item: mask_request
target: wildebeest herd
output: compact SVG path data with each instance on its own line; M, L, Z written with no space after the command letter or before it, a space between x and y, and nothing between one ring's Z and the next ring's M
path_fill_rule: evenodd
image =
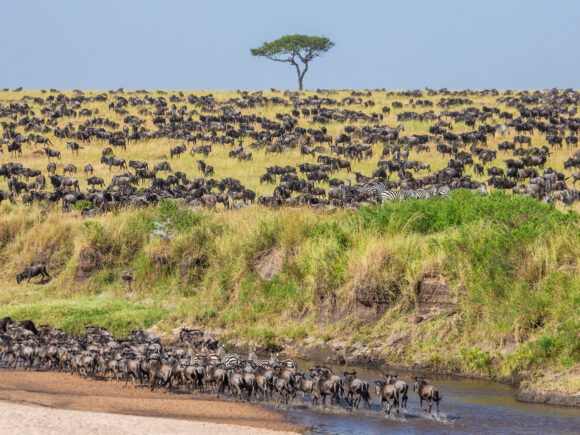
M15 322L8 316L0 320L0 362L11 368L63 371L98 380L111 380L124 381L126 387L130 381L134 387L148 388L152 391L162 387L166 393L182 389L188 392L194 390L216 394L217 398L228 396L237 400L260 401L274 400L278 405L301 399L302 404L309 397L312 405L326 406L327 402L331 405L358 408L362 401L370 408L371 388L369 382L358 377L356 371L345 371L341 376L325 366L317 366L301 372L293 359L279 360L277 354L271 353L269 359L259 360L255 348L251 349L247 358L232 353L228 354L218 340L195 328L182 328L180 332L180 347L172 348L162 345L158 336L142 330L132 331L131 338L117 339L103 327L86 327L84 337L76 337L44 324L37 328L31 320ZM375 381L375 392L383 410L385 401L387 414L407 407L409 385L394 374L385 374L384 379ZM437 388L420 377L413 377L413 389L418 395L420 407L430 414L434 402L438 413L441 396ZM423 408L423 401L427 402L428 408Z
M502 189L569 206L580 197L575 185L580 178L580 151L577 146L580 118L576 116L580 94L574 90L520 91L440 91L362 92L354 91L339 100L334 92L320 91L312 94L239 92L228 99L180 92L111 91L107 93L61 92L54 90L4 99L0 92L0 122L3 130L0 145L4 160L0 172L7 185L0 193L0 200L57 203L66 211L82 199L86 216L125 206L144 206L165 198L180 199L193 206L236 208L257 202L266 206L356 207L372 202L443 195L451 189L464 188L485 193L487 188ZM378 110L375 100L390 101ZM81 168L85 179L79 179ZM149 154L150 159L137 158Z

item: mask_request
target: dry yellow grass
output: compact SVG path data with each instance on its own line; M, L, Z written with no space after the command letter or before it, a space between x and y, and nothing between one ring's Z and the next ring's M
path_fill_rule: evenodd
M271 185L259 184L259 175L265 173L265 168L272 165L293 166L304 162L317 163L311 156L301 156L298 149L267 155L264 150L252 150L254 161L240 162L227 156L231 146L214 144L212 153L206 158L200 155L192 156L188 152L169 161L174 171L184 171L190 178L201 176L197 169L197 160L202 159L215 168L215 178L235 177L259 195L271 195L273 189ZM95 176L103 177L108 185L113 176L120 172L100 164L101 150L109 145L107 141L92 139L90 143L80 143L84 148L77 155L66 149L67 140L57 138L51 133L46 133L53 143L53 148L61 151L62 160L56 160L58 173L62 173L62 167L70 163L74 164L83 189L87 187L82 171L85 164L91 163L95 170ZM367 114L380 113L383 106L391 107L391 112L378 124L394 127L402 122L397 122L397 114L406 111L424 112L432 109L438 114L442 109L436 105L442 95L429 96L425 93L421 99L433 102L433 107L412 106L408 97L389 95L383 91L372 91L370 96L362 96L362 102L372 100L376 105L367 107L363 104L345 105L344 109L359 111ZM152 163L157 162L162 155L169 157L171 147L181 144L180 140L163 138L128 143L127 150L115 149L115 155L128 160L144 160ZM76 127L92 117L104 117L123 126L124 116L108 109L108 104L116 94L108 94L110 99L104 102L92 101L81 106L95 112L89 117L61 118L59 122L60 127L69 122ZM9 153L0 154L0 164L16 160L31 168L46 171L47 159L44 155L34 155L41 145L36 148L30 144L23 147L23 156L13 160ZM336 174L337 178L354 180L354 171L370 176L378 160L383 147L381 143L373 145L373 159L352 162L352 174L342 170ZM432 173L445 167L448 159L435 151L435 145L431 143L431 152L418 154L412 150L408 159L430 163ZM241 97L240 93L223 91L193 92L183 91L184 102L176 103L176 107L186 106L188 110L200 109L186 102L190 94L201 95L213 94L217 101L222 102ZM262 116L274 120L276 113L290 113L293 106L268 105L261 107L242 109L243 114ZM480 109L484 106L497 107L518 116L516 109L497 102L498 97L467 94L474 103L469 105ZM25 96L45 98L58 93L44 93L40 91L26 91L20 92L0 91L0 105L20 101ZM561 149L554 149L547 165L559 171L563 171L563 163L573 152L565 146ZM428 134L429 122L405 121L403 135ZM369 123L357 122L338 123L332 122L324 125L330 135L335 137L344 132L344 125L353 125L360 128ZM129 114L143 117L147 121L143 126L152 131L156 130L151 117L139 115L138 111L143 108L153 111L152 106L135 106L128 105ZM513 139L515 132L512 127L511 135L488 137L488 149L496 149L500 142ZM351 96L351 91L330 91L326 96L339 102L344 98ZM503 160L511 157L511 152L499 152L497 160L491 164L505 169ZM321 128L321 124L310 123L310 118L301 117L297 125L305 128ZM538 147L547 144L544 136L536 132L532 137L533 145ZM469 131L473 129L460 122L454 125L454 133ZM176 92L160 93L153 91L147 93L156 97L162 95L167 99ZM28 103L37 115L43 106L35 104L31 98ZM466 172L478 181L485 181L488 175L475 176L469 168ZM269 97L286 97L280 92L266 92L262 95ZM143 97L145 93L128 91L123 94L126 98L132 95ZM393 100L404 103L403 108L392 108ZM95 96L103 91L84 91L85 96ZM246 149L254 141L249 138L243 138ZM6 180L0 180L0 189L6 189ZM453 106L451 110L460 110L466 106ZM67 90L64 94L72 97L75 93ZM419 171L418 176L426 175L428 171ZM317 92L309 91L304 96L313 95ZM260 130L260 125L254 125L256 131ZM580 210L577 203L573 208Z

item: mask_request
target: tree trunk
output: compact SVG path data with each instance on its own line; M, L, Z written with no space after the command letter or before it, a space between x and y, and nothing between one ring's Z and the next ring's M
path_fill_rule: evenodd
M303 91L303 76L299 75L298 78L298 89L299 91Z

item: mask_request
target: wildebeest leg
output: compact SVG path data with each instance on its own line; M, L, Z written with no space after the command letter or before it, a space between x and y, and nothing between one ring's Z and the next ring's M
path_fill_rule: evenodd
M427 400L429 406L428 411L429 414L431 414L432 408L432 403L430 398L425 399Z
M440 413L439 406L439 401L436 402L437 408L437 413L439 414Z

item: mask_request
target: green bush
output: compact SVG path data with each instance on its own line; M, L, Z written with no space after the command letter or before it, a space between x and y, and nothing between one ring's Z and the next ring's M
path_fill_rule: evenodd
M79 200L74 204L72 205L72 209L77 211L81 211L86 208L90 209L94 208L94 206L92 202L87 200Z
M361 208L354 216L355 221L366 227L371 227L383 232L397 232L407 230L423 234L438 232L450 227L456 227L485 219L495 224L505 225L510 228L524 226L523 232L527 233L546 225L550 226L570 220L578 221L576 213L562 214L553 207L530 197L514 195L510 195L502 191L495 191L486 196L474 194L468 190L455 190L448 199L434 198L427 200L417 200L397 201L389 203Z
M201 213L194 212L188 208L185 205L174 200L164 199L159 202L156 210L160 221L169 221L175 229L180 232L187 232L202 222L203 218Z
M483 371L491 372L491 368L492 360L489 351L485 351L474 348L462 348L460 351L460 358L464 366L469 369L478 371L482 372Z

